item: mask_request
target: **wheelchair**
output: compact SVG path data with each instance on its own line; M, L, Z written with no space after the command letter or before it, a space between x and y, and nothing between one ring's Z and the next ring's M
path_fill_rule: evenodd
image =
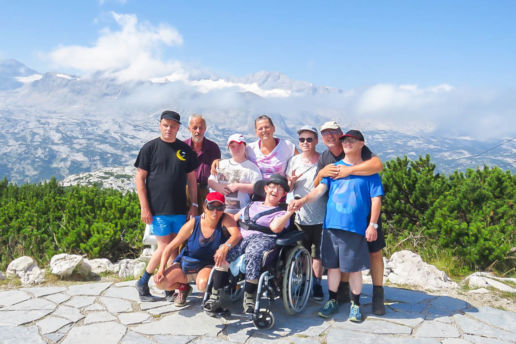
M309 298L312 284L312 259L310 253L299 243L303 240L304 232L297 230L292 221L290 226L276 238L275 247L265 253L262 259L262 267L257 288L254 312L251 316L254 325L259 329L268 329L274 326L274 316L270 308L271 303L276 299L282 297L284 308L288 314L293 315L301 312L305 307ZM240 299L243 292L243 286L245 282L245 271L244 254L230 264L229 273L229 283L224 289L224 297L234 302ZM202 305L208 300L211 294L213 269L210 275L205 293L203 298ZM231 313L227 310L219 316L230 317Z

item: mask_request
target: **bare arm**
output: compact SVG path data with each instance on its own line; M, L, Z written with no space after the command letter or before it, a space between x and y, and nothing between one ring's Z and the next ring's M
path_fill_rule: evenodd
M370 159L362 162L356 165L351 166L339 165L339 173L334 179L347 177L349 175L369 176L378 173L383 170L383 165L380 159L376 155Z
M369 241L373 241L377 239L377 229L374 228L370 223L373 223L377 224L378 222L381 206L381 196L379 196L371 198L371 211L370 222L368 225L366 231L366 240Z
M218 192L225 195L228 193L225 190L225 188L226 184L222 184L211 178L211 175L210 178L208 180L208 186Z
M326 192L328 188L326 184L320 184L316 187L305 196L303 198L296 200L292 200L289 204L289 209L291 206L293 210L299 210L305 203L314 201L315 200L322 196Z
M195 171L192 171L187 174L187 182L189 194L190 202L190 208L187 215L187 219L197 215L198 213L198 206L194 206L193 203L197 203L197 183L195 173Z
M214 256L215 264L218 266L222 265L226 260L226 256L230 249L235 246L239 243L242 237L239 229L232 215L225 214L223 219L222 224L228 231L231 237L222 245L218 248Z
M285 214L280 216L275 217L273 221L270 223L269 227L273 233L281 233L284 229L287 223L291 216L294 212L291 207L288 207L288 208Z
M220 159L217 159L213 160L213 161L211 165L211 169L210 171L211 175L217 175L217 170L219 166Z
M147 194L146 184L146 180L148 173L148 171L138 168L137 170L135 184L136 182L136 188L140 204L141 210L141 218L142 222L148 224L152 224L152 215L149 204Z
M336 178L338 175L339 171L339 167L332 163L327 165L319 171L313 183L315 188L316 187L317 187L323 178L326 177Z

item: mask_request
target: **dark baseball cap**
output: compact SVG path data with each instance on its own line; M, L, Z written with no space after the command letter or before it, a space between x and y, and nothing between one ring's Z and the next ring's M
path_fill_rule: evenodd
M160 120L164 119L173 120L181 124L180 120L180 116L177 112L169 110L166 110L162 112Z
M346 137L351 137L356 139L360 141L365 141L364 138L364 137L360 131L356 130L350 130L345 133L346 134L341 135L339 139L342 140Z

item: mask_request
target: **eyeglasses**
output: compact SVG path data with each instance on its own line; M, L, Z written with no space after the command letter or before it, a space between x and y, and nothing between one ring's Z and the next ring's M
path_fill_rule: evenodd
M354 138L348 137L346 137L341 140L342 143L348 143L353 144L357 142L358 140Z
M224 211L225 210L225 206L224 204L218 205L213 204L215 203L208 203L206 206L207 209L211 211L214 210L220 211Z
M306 138L302 137L300 137L299 140L300 143L304 143L306 141L308 143L312 143L314 139L311 137Z
M341 131L337 129L327 129L329 130L325 130L320 133L324 136L329 135L340 135L341 133Z

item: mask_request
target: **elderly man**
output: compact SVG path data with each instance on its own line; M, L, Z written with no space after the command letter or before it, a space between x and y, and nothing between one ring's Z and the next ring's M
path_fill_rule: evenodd
M242 134L232 134L226 142L232 158L220 160L217 175L210 175L208 182L210 188L225 195L226 209L226 213L234 214L247 205L250 201L250 196L253 192L253 187L256 182L262 179L260 171L258 167L246 157L246 141Z
M342 272L348 273L352 296L349 318L350 321L359 322L363 319L360 310L360 296L362 289L362 276L361 271L370 268L369 253L367 242L375 241L377 237L377 224L380 212L381 198L384 194L382 184L378 174L367 176L349 175L343 178L334 179L329 177L324 177L319 185L306 196L299 200L293 200L289 206L296 209L308 202L313 201L329 191L328 199L321 245L322 259L323 264L328 270L328 276L329 300L319 312L319 316L326 318L338 312L337 291ZM344 158L336 163L335 166L343 165L349 167L355 166L363 162L361 154L364 143L364 136L358 130L351 130L339 137L345 154ZM366 221L370 213L370 222Z
M154 297L150 294L148 282L152 274L159 264L163 250L174 238L188 217L197 215L197 187L194 170L198 167L198 162L195 154L188 145L176 138L180 125L180 115L173 111L164 111L160 118L160 126L161 136L146 143L141 149L134 165L137 169L136 180L136 188L140 204L142 222L152 225L152 230L157 239L157 248L153 254L140 280L135 284L141 301L155 301ZM190 191L191 207L187 209L185 190L187 183Z
M199 114L194 114L189 117L188 128L192 136L184 142L189 145L196 154L199 162L199 166L195 172L197 184L197 202L202 205L209 190L208 185L208 179L212 162L216 159L221 159L221 153L217 143L206 138L205 133L207 128L205 119ZM199 208L200 212L202 212L202 208Z
M362 162L351 166L341 165L335 165L334 163L341 160L346 156L342 145L339 139L342 134L340 126L334 121L330 121L323 124L321 128L321 134L323 143L329 148L321 154L318 164L318 174L313 184L317 186L323 177L329 177L335 179L347 177L348 175L365 176L374 175L382 170L382 163L378 157L364 144L361 151ZM382 249L386 246L380 220L377 229L378 235L378 239L371 242L367 242L370 254L371 269L371 273L373 285L373 313L377 315L381 315L385 314L383 283L383 276L384 266L382 254ZM341 304L349 302L349 291L348 274L343 273L341 282L338 292L338 302Z

